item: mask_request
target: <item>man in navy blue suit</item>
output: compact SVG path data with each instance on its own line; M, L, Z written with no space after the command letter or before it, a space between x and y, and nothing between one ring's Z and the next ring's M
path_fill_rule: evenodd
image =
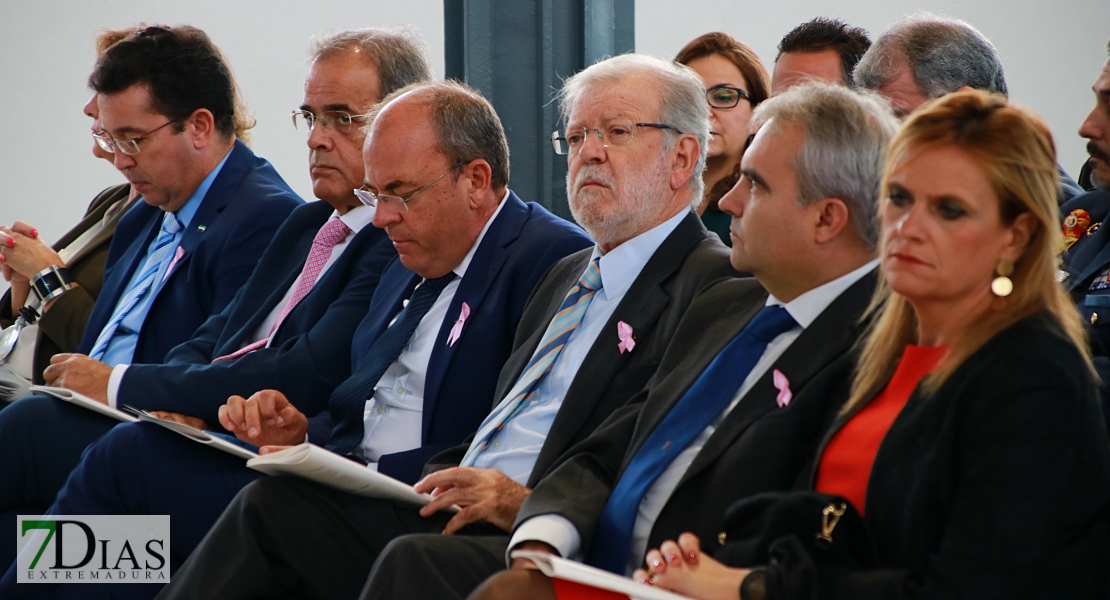
M96 134L97 144L114 154L114 164L144 197L118 223L110 246L102 288L87 323L79 354L55 355L45 380L103 400L114 366L135 363L161 364L168 350L189 339L200 325L226 308L247 279L278 228L301 202L268 162L256 156L234 136L234 87L227 67L218 50L203 32L191 27L150 27L137 31L102 54L88 82L97 92L102 130ZM30 489L39 509L49 504L87 444L107 430L99 416L44 396L21 399L0 413L0 455L4 456L0 478L0 521L13 523ZM56 273L42 283L46 300L66 292L65 273ZM0 558L12 558L15 544L0 541Z
M1096 105L1079 129L1079 134L1089 140L1087 147L1090 157L1092 190L1077 197L1061 206L1065 243L1060 276L1066 289L1072 294L1084 319L1090 326L1090 337L1095 366L1102 376L1104 409L1110 426L1110 390L1106 387L1110 379L1110 228L1104 225L1110 214L1110 59L1104 65L1092 88L1096 97ZM1106 49L1110 55L1110 43Z
M310 420L280 390L264 390L245 400L233 396L220 411L221 422L243 440L263 447L262 452L304 441L306 434L335 452L412 483L430 454L461 442L486 416L501 367L509 354L524 305L538 279L559 259L591 244L582 231L533 204L524 204L508 188L508 149L501 124L489 103L475 91L455 83L415 85L387 97L374 117L364 149L367 184L357 191L364 201L375 206L374 224L384 229L399 255L387 268L351 344L352 375L329 396L329 411ZM170 566L179 566L240 488L262 474L245 468L242 460L200 445L150 424L121 424L89 447L49 511L53 514L171 514ZM34 586L16 590L14 565L0 584L0 593L128 597L152 597L160 585ZM251 418L261 413L275 415L272 419Z
M116 365L109 380L94 390L83 389L89 396L107 397L112 406L134 406L204 428L217 422L217 410L232 395L248 396L267 387L280 390L306 414L324 411L331 390L350 375L350 347L355 325L364 317L385 265L397 256L383 231L372 226L373 209L362 204L352 191L363 182L361 116L385 95L407 84L432 79L422 42L408 34L371 29L333 34L315 41L303 105L294 113L301 129L307 129L314 194L323 201L298 207L277 232L250 279L224 311L208 319L190 340L171 350L164 364ZM14 525L16 514L39 514L49 506L86 446L118 423L113 419L45 396L19 402L0 417L0 512ZM2 558L13 559L15 543L5 539ZM381 71L393 75L386 81Z

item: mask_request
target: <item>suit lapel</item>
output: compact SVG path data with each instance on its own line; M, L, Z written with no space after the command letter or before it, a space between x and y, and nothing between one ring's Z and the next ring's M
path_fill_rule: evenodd
M102 301L108 309L104 316L104 321L98 325L102 328L107 322L124 292L130 279L145 257L147 249L159 230L164 213L159 209L148 205L144 202L129 212L126 227L123 221L117 226L117 231L123 229L121 240L133 235L133 239L130 245L122 251L115 263L110 278L105 280L98 303Z
M447 337L461 313L462 303L467 303L471 316L464 324L460 338L466 336L467 331L474 328L473 321L480 320L481 305L509 256L509 248L518 237L529 216L529 209L511 191L500 213L486 232L469 265L448 308L446 317L442 323L429 360L425 381L423 420L423 436L427 434L444 377L459 344L447 345Z
M533 473L537 475L546 471L547 466L561 455L598 405L600 397L616 374L631 360L632 352L619 352L618 322L625 321L639 337L648 335L663 311L672 300L662 287L682 266L691 249L705 238L706 234L696 214L690 212L661 244L629 288L588 352L568 390L537 458Z
M351 373L355 373L363 365L371 347L402 309L404 301L410 297L417 284L422 280L420 276L404 267L397 256L387 266L377 287L367 315L359 325L352 340L352 352Z
M237 139L235 144L222 168L216 177L184 232L169 268L163 278L162 286L188 263L196 246L201 240L206 230L226 207L249 169L253 153Z
M289 266L283 272L275 273L254 273L246 285L251 286L246 292L256 292L260 289L271 289L270 294L262 301L255 305L255 298L242 298L244 308L251 310L251 316L229 341L237 347L246 346L248 338L274 310L300 275L317 233L330 217L334 209L324 202L318 202L320 215L315 215L310 227L304 228L296 241L288 245L283 243L282 247L288 249L287 259L276 263ZM263 282L256 287L251 285L256 275L265 279L281 278L271 285ZM330 271L337 265L331 265Z
M695 458L680 481L680 486L714 461L739 436L755 421L773 410L780 410L776 401L778 391L773 384L773 371L777 369L787 376L795 395L800 393L811 378L828 364L851 349L859 334L859 319L871 296L878 276L873 271L850 287L831 303L811 325L805 329L786 351L757 382L726 417Z
M1065 282L1066 289L1070 292L1093 275L1110 261L1110 227L1100 227L1097 232L1078 249L1074 257L1068 257L1065 261L1065 267L1069 273L1069 279Z

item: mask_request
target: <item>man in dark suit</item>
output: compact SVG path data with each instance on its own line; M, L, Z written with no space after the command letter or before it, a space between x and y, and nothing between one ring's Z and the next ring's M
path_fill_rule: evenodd
M1089 140L1087 147L1090 158L1091 181L1095 188L1060 206L1065 242L1060 276L1066 289L1073 296L1084 319L1090 326L1090 336L1095 365L1102 377L1104 409L1110 426L1110 392L1105 384L1110 381L1110 282L1110 227L1103 226L1110 214L1110 59L1104 65L1092 88L1096 97L1096 105L1080 127L1079 134Z
M699 295L688 311L650 384L634 403L616 412L591 436L567 453L525 500L510 537L414 535L396 539L377 561L362 598L463 598L487 576L504 568L507 550L524 549L556 553L624 574L640 563L646 550L687 530L716 541L726 506L738 498L764 491L789 489L810 459L823 429L846 398L852 363L850 350L860 332L859 321L875 285L876 204L885 146L897 126L883 105L838 86L805 84L762 103L753 116L762 126L742 160L740 183L722 199L721 207L734 216L732 266L753 273L757 280L722 281ZM538 573L522 568L490 582L491 591L505 591L518 584L550 586ZM843 172L859 173L859 179L844 181ZM809 157L826 157L819 165Z
M569 127L556 148L569 154L568 196L572 212L597 244L557 262L532 293L519 325L512 355L502 370L494 398L498 407L479 429L499 432L469 441L432 457L416 490L434 493L438 498L424 509L353 495L293 478L262 478L243 490L162 596L167 597L257 598L295 593L312 597L353 597L358 593L377 555L393 537L411 532L507 531L524 497L569 447L580 441L647 383L695 293L712 281L732 275L727 249L706 231L690 208L692 200L701 197L699 173L709 132L702 82L666 62L633 55L616 59L568 80L563 90L563 112ZM621 149L576 137L583 127L601 126L616 102L632 97L637 111L625 115L634 121L665 123L690 134L663 133L646 127L636 130L642 138ZM680 93L687 103L666 110L659 102L668 91ZM587 297L579 295L596 271L601 287ZM647 212L645 219L626 225L633 209ZM244 558L226 569L230 549ZM530 401L514 410L513 400L528 394ZM606 188L589 182L585 175L610 182ZM464 508L459 513L437 512L453 504ZM283 577L272 577L276 565L285 565ZM660 158L671 168L653 168ZM565 340L554 333L571 328ZM643 194L636 181L649 181ZM543 359L561 345L549 363ZM586 304L580 314L570 307Z
M370 224L374 210L362 204L352 191L361 184L364 176L361 151L364 135L353 118L345 128L337 107L346 107L346 114L362 115L381 99L379 90L389 93L406 84L432 79L421 41L378 29L338 33L316 40L299 121L307 130L314 192L322 201L298 207L280 228L249 280L222 313L210 317L191 339L170 351L164 364L116 366L112 382L92 395L109 398L110 404L179 414L173 416L202 428L217 423L217 409L232 395L248 396L262 389L278 389L309 415L325 409L330 391L350 375L350 348L355 324L364 317L385 265L397 255L383 232ZM0 510L14 522L15 514L37 514L49 506L86 446L117 424L115 420L51 398L41 397L24 400L0 421L0 451L7 458L0 467ZM388 87L381 82L380 71L394 73ZM387 54L378 50L385 43L396 48ZM58 431L66 431L64 445L55 438Z
M978 89L1008 96L1008 89L1001 59L992 43L970 24L961 20L924 14L907 16L879 36L857 65L854 74L855 84L861 88L872 90L889 99L896 115L903 119L929 100L963 89ZM1058 165L1060 186L1056 200L1062 204L1085 191Z
M458 84L428 84L393 93L376 108L364 151L367 187L360 196L375 205L374 224L385 230L399 254L386 269L351 346L353 373L329 398L327 449L373 465L379 470L404 479L411 460L425 461L419 454L458 444L488 410L488 397L448 398L456 390L492 390L513 338L525 299L551 263L589 243L581 231L533 204L525 204L508 190L508 153L504 133L491 106L475 92ZM242 460L197 444L157 426L143 423L120 425L88 448L51 510L79 514L171 514L170 564L176 568L193 548L237 491L261 473L246 469ZM307 417L279 390L263 390L247 400L233 396L221 413L257 410L258 403L275 406L285 422L233 429L246 442L285 445L302 442L309 431ZM125 591L102 585L85 589L60 586L57 593L114 595L134 590L137 597L152 597L160 586L126 586ZM14 584L14 571L9 570L0 588Z

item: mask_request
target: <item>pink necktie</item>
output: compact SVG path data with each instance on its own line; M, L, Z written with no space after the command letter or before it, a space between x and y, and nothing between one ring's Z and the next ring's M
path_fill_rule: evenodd
M216 358L211 362L217 362L238 358L257 349L264 347L286 317L297 305L301 300L311 292L322 269L327 262L335 246L344 239L351 229L337 217L332 217L319 231L315 237L299 279L293 292L267 337L242 348L233 353Z

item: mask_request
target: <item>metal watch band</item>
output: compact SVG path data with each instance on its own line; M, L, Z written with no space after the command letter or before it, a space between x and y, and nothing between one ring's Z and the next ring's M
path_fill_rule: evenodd
M35 275L31 281L31 289L43 304L74 287L67 268L50 265Z

